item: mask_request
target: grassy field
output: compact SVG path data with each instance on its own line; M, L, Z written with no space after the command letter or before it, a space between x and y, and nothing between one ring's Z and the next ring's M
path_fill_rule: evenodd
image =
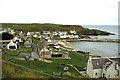
M42 72L47 73L52 75L53 72L60 72L63 74L60 76L65 76L63 75L64 73L63 68L65 67L69 67L69 72L71 73L71 77L77 77L75 78L82 77L77 71L70 66L66 64L71 64L76 67L79 69L77 70L83 70L84 67L86 67L86 63L88 62L86 62L88 58L88 56L86 56L83 54L73 52L69 52L70 54L71 59L56 58L52 58L47 60L51 60L54 62L52 63L47 63L39 61L36 61L32 60L34 61L26 60L20 60L12 58L8 57L10 58L6 58L7 61L14 62L15 60L16 64L17 64L30 68L34 70L36 70Z
M69 72L71 75L67 77L79 78L83 77L74 69L68 65L56 63L47 63L39 61L35 61L34 60L32 61L28 60L24 60L12 59L8 60L11 62L15 61L16 63L17 64L30 68L34 70L36 70L40 72L45 73L52 75L53 72L61 72L61 75L60 76L64 77L65 70L64 72L63 68L65 67L69 67L69 70L66 72Z
M3 51L1 51L5 54L4 55L17 56L18 56L20 52L32 52L32 49L30 48L26 48L22 46L20 49L14 50L3 49Z
M84 69L82 68L86 67L86 64L88 59L88 55L86 55L84 54L71 51L68 51L69 55L71 59L57 58L51 58L46 60L50 60L54 62L52 63L47 63L39 61L33 60L34 61L26 60L19 60L14 58L17 57L18 57L18 53L16 53L22 50L23 51L31 51L31 49L27 48L22 48L20 49L19 49L15 51L5 50L5 55L3 55L3 59L7 61L14 62L15 60L16 64L17 64L30 68L34 70L35 70L45 73L52 75L53 72L60 72L62 73L61 76L64 76L66 72L62 69L65 67L69 67L69 70L68 71L70 75L68 77L80 78L82 77L75 69L68 65L70 64L78 68L79 71L80 69L80 71ZM67 50L61 49L62 51L66 51Z
M28 71L15 66L8 64L3 63L2 70L2 77L5 78L45 78L47 77L33 72L32 71Z
M71 59L57 58L52 58L47 60L51 60L57 63L67 64L71 64L77 66L83 67L83 69L86 65L88 59L88 55L86 54L87 55L84 54L71 51L68 51L69 55Z

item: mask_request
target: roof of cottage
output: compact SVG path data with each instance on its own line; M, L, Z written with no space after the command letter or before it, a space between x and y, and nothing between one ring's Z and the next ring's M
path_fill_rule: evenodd
M93 69L100 69L100 68L103 68L103 67L107 62L110 62L110 64L107 65L109 66L112 63L112 61L117 61L118 63L120 63L120 58L109 58L109 59L106 58L101 58L101 59L91 59L92 60ZM113 60L111 61L111 60ZM110 60L109 60L110 59Z
M101 58L103 59L90 59L92 60L93 68L94 69L98 69L103 68L103 64L104 66L106 62L111 62L111 61L105 58Z
M117 58L109 58L112 60L118 62L118 63L120 67L120 58L119 57Z

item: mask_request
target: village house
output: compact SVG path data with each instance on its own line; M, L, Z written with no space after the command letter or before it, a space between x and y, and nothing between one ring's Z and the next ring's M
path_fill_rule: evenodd
M44 31L43 30L42 35L50 35L52 33L49 31Z
M68 37L66 34L61 34L59 37L62 39L64 39Z
M27 32L27 36L30 37L31 35L31 33L29 32Z
M0 40L0 48L6 48L7 44L11 41L9 40Z
M7 45L7 49L12 50L16 50L18 48L16 43L14 43L11 39L11 42Z
M53 52L51 56L51 57L56 58L69 58L69 53L67 52L59 51L55 51L57 52Z
M109 78L120 78L120 58L92 58L91 55L88 61L87 68L87 73L90 78L98 78L102 77Z
M66 31L59 31L58 35L67 35L69 33Z
M30 48L32 45L32 40L31 39L27 39L24 43L24 46L28 48Z
M47 43L45 44L46 43L42 43L40 44L39 45L39 54L41 58L69 58L69 53L68 52L64 52L59 50L60 48L60 46L59 45L51 44L47 45Z
M16 31L12 30L11 29L10 34L14 35L12 34L15 34L15 32Z
M12 35L8 33L4 30L3 32L3 30L1 31L0 32L0 37L1 35L0 40L0 47L2 48L6 48L8 43L11 43L9 42L13 39L13 35Z
M39 36L36 34L34 34L33 37L36 38Z
M38 35L37 38L41 39L43 37L40 35Z
M57 36L58 34L58 32L52 32L53 37L54 36Z
M43 58L51 58L51 50L50 50L46 47L42 47L39 52L40 57Z
M26 34L21 31L19 34L20 38L21 39L25 41L26 39L27 41L27 36L24 35Z
M70 30L69 33L72 34L76 34L78 33L74 30Z
M19 37L14 37L13 40L15 42L19 42L17 43L23 42L22 39L18 38Z

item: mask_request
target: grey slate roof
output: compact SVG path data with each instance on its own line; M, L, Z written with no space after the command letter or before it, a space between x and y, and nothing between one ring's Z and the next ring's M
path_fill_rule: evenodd
M120 58L110 58L111 60L115 61L119 62L118 63L120 67Z
M103 64L104 66L106 62L110 62L109 66L112 62L113 61L111 61L106 58L101 58L103 59L91 59L92 61L93 69L98 69L103 68ZM108 58L114 61L118 61L116 62L120 63L120 58ZM119 63L119 65L120 65L120 64Z
M116 61L119 63L120 63L120 58L110 58L111 60Z
M92 59L93 70L94 69L98 69L103 68L103 64L104 66L106 62L112 62L108 60L109 59L103 58L101 59Z

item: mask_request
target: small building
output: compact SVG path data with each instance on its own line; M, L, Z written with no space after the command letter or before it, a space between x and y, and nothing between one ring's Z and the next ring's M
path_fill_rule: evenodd
M66 31L61 31L57 34L60 35L67 35L69 33Z
M10 34L4 31L0 31L0 37L1 35L0 40L0 48L6 48L7 46L13 38L13 35Z
M58 50L60 49L60 46L59 45L55 45L52 47Z
M40 35L36 36L40 39L43 37Z
M41 48L39 52L41 58L51 58L51 52L52 51L48 50L45 46Z
M57 36L59 34L56 32L52 32L53 37L54 36Z
M57 58L69 58L69 53L65 52L57 51L52 53L52 57Z
M20 38L20 39L25 40L27 40L27 36L24 35L26 34L21 31L19 34Z
M7 49L12 50L16 50L17 48L17 44L15 43L11 40L11 42L7 45Z
M13 40L14 41L19 43L20 41L20 39L18 37L14 37Z
M71 34L75 34L78 33L74 30L70 30L69 34L70 33Z
M28 40L24 42L24 46L30 48L32 44L30 40Z
M30 37L31 35L31 33L29 32L27 32L27 36Z
M99 78L103 77L108 78L120 78L120 58L92 58L91 55L88 61L87 68L87 73L90 78Z
M11 35L15 34L15 31L14 30L11 30L10 34L13 34Z
M63 34L62 33L59 37L62 39L68 38L67 37L67 35Z
M45 35L50 35L52 33L49 31L43 31L42 34Z
M36 34L34 34L33 37L36 38L39 36Z
M39 44L39 54L41 58L69 58L69 53L68 52L62 51L59 50L60 46L58 45L51 44L47 45L44 41L44 43Z

